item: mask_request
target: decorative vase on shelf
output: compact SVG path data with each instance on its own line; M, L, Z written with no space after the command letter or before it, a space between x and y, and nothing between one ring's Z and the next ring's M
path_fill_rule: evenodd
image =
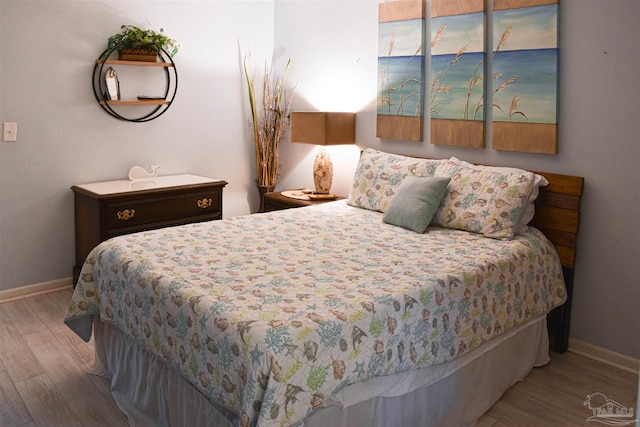
M266 193L272 192L275 190L275 186L271 186L257 185L259 193L259 197L260 203L258 212L260 213L264 212L264 197Z

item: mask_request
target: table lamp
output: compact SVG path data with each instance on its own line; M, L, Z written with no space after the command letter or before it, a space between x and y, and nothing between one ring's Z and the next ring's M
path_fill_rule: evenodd
M355 113L329 112L292 112L290 121L291 127L291 142L312 144L320 146L313 165L313 175L316 194L329 194L331 189L333 174L333 167L329 154L324 147L330 145L355 144Z

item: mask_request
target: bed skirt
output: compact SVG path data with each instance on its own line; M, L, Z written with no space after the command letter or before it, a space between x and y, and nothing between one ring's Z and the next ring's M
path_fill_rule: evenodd
M363 425L372 426L405 426L410 425L433 426L470 426L500 398L505 391L528 374L533 367L544 365L549 362L546 317L542 316L509 331L454 361L418 370L374 379L347 387L331 400L326 402L328 406L313 412L304 425L308 427L345 426ZM94 374L111 378L111 392L118 406L128 419L130 426L238 426L238 419L236 415L214 403L155 356L133 344L131 339L112 326L94 318L94 335L96 355Z

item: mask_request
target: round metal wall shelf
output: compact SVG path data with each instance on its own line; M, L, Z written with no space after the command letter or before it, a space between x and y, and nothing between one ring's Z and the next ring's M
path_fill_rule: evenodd
M93 89L95 97L101 107L112 116L118 119L131 122L146 122L157 118L166 112L171 105L177 93L178 81L177 69L171 57L166 50L160 49L158 53L158 61L152 62L112 59L112 55L117 52L121 44L112 48L105 50L95 62L92 80ZM123 66L127 67L131 66L143 68L152 67L161 67L164 71L166 85L162 96L150 98L122 99L112 99L107 88L105 74L109 68L118 68ZM136 105L136 115L126 115L126 109L131 110ZM146 107L143 113L139 113L140 107Z

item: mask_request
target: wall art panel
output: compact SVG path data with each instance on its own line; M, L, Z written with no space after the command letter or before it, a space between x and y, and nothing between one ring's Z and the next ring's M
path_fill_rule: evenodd
M485 58L485 7L484 0L433 0L431 12L431 80L430 106L431 124L431 144L484 148L485 144L485 96L484 92Z
M558 24L558 13L559 9L557 0L494 0L492 66L493 71L492 88L492 145L494 149L550 154L557 154L557 126Z
M423 141L424 109L424 87L425 67L424 49L425 21L424 4L422 0L406 0L379 4L378 78L377 101L377 137L398 140Z

